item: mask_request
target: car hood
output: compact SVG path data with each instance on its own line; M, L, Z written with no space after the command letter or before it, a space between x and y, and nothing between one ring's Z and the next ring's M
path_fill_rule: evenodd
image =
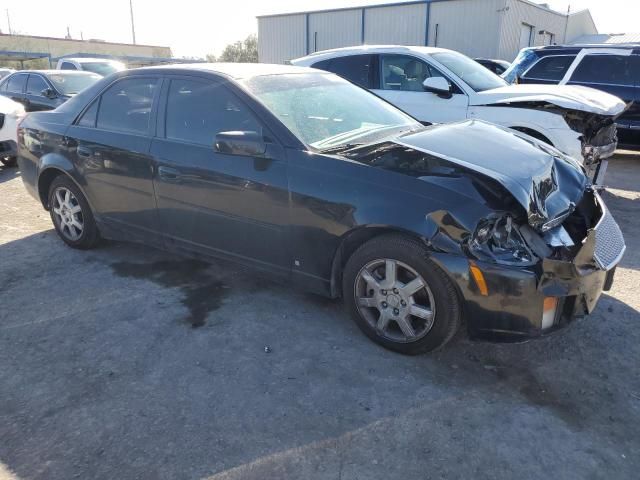
M578 163L548 145L515 131L478 120L469 120L456 123L432 126L420 131L391 138L378 144L354 149L345 156L371 165L389 169L421 178L441 174L442 167L453 167L456 175L466 175L472 178L479 176L484 184L498 183L521 205L526 213L528 224L540 232L550 228L549 224L569 214L582 197L589 182ZM379 159L391 150L395 150L393 165ZM511 202L504 198L504 209ZM415 155L416 151L426 155Z
M610 116L617 116L623 112L626 107L625 103L617 97L602 91L587 87L564 85L516 84L480 92L473 98L472 105L478 106L485 105L508 104L524 102L545 103L555 105L562 108Z

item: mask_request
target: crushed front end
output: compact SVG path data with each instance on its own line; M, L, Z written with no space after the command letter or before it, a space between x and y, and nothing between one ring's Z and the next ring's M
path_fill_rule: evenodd
M611 288L616 267L623 255L626 247L621 231L597 191L589 187L576 207L561 223L538 233L528 226L511 225L509 235L519 235L517 240L506 241L507 230L504 225L499 227L498 242L503 241L502 247L494 245L492 249L502 255L518 257L518 263L485 258L472 243L486 234L483 230L470 237L468 267L461 264L454 268L459 286L465 299L470 333L474 337L505 341L520 341L550 333L593 311L602 292ZM447 258L439 257L441 261L447 262Z
M580 134L581 149L584 166L588 177L597 185L601 185L604 180L609 159L614 153L618 145L617 128L614 117L578 111L569 110L564 113L563 117L571 129Z

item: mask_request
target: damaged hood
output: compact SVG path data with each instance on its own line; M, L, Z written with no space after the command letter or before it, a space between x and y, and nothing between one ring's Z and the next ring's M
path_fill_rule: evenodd
M430 127L419 132L405 135L391 139L392 143L436 157L455 165L458 169L473 175L481 175L502 185L526 211L528 222L536 230L551 228L548 224L569 214L581 198L588 182L580 167L572 160L549 146L511 130L478 120L468 120L461 122ZM425 170L424 175L430 174Z
M531 84L519 84L506 86L477 93L472 101L471 105L477 106L532 102L552 104L562 108L615 117L622 113L626 107L625 103L617 97L599 90L581 86Z

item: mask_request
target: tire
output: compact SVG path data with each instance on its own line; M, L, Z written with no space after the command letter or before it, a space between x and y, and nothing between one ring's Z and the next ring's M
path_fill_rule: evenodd
M445 272L428 258L427 251L420 242L404 235L391 234L374 238L363 245L350 257L343 272L343 295L345 306L358 326L370 339L388 349L404 354L413 355L434 351L441 348L451 340L460 327L462 308L454 284ZM395 280L392 285L388 279ZM418 289L422 283L424 288Z
M17 165L17 158L15 157L3 157L5 158L0 158L0 162L5 166L8 167L12 167Z
M84 195L72 180L65 175L60 175L54 179L50 187L48 201L50 215L56 231L62 240L72 248L83 249L90 249L97 245L99 238L99 233L92 212Z

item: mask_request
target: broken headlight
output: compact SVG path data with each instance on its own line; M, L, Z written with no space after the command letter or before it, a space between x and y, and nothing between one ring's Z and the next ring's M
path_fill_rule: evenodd
M534 256L527 245L510 215L507 214L500 217L485 219L480 222L469 244L472 253L480 260L493 261L499 263L520 265L533 263L535 257Z

